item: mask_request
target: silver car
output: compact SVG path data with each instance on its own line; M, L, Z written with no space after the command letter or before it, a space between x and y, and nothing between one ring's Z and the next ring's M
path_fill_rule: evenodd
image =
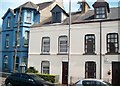
M82 79L84 80L80 80L75 83L75 86L113 86L111 84L105 81L97 79Z

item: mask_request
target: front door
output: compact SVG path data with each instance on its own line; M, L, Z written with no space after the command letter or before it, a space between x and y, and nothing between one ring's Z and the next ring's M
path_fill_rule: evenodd
M62 84L67 84L68 82L68 62L62 62Z
M112 62L112 82L113 86L120 86L120 62Z

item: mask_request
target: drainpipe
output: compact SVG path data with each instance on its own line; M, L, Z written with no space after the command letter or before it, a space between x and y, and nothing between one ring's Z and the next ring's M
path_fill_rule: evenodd
M102 79L102 22L100 20L100 79Z
M21 12L22 8L20 6L19 10L18 17L17 29L17 33L15 33L16 39L14 40L16 40L15 44L14 55L14 61L13 65L14 63L13 68L13 72L16 72L16 64L17 56L18 52L17 54L18 50L17 52L18 44L19 32L20 34L19 30L20 32L20 28L21 16Z
M67 86L69 86L69 82L70 72L69 74L70 70L69 72L70 64L70 35L71 23L71 0L69 0L69 23L68 36L68 71L67 82Z

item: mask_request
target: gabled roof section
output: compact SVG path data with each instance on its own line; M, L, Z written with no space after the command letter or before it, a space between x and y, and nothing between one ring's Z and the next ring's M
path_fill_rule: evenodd
M33 9L37 9L38 6L35 4L29 1L30 2L27 2L20 6L15 9L15 10L21 8L28 8Z
M107 7L108 13L110 12L109 5L109 3L104 0L98 0L92 5L94 8L99 7Z
M3 19L6 17L9 12L11 12L13 15L14 17L14 11L13 10L9 8L2 18Z
M68 17L69 16L67 12L66 14L66 12L63 8L58 5L56 5L51 11L51 12L57 7L61 9L64 14Z
M39 5L39 10L43 10L44 9L53 3L53 1L49 1L51 2L46 2L37 4L38 7Z

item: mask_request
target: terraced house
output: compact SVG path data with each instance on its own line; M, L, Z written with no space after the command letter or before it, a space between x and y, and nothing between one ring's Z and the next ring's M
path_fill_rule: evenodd
M105 80L114 84L115 83L120 84L118 80L119 80L120 75L118 72L120 69L120 54L119 56L120 50L120 36L119 29L120 14L119 7L112 7L114 8L109 7L109 3L108 3L104 0L96 0L93 5L92 5L94 9L90 9L90 7L86 1L85 0L81 2L81 8L82 7L80 11L72 13L71 18L71 23L70 32L69 29L69 18L63 19L66 18L61 16L64 15L67 17L67 15L64 10L60 7L59 6L55 6L51 11L53 15L52 14L52 19L49 23L41 25L38 24L30 29L30 33L29 56L28 65L30 66L34 66L40 73L47 74L52 74L59 75L59 82L63 84L72 83L73 83L80 79L87 78L94 78L101 79ZM57 15L55 16L54 12L59 14L59 16ZM54 20L56 16L57 16L58 20ZM70 48L70 53L69 51Z
M63 8L62 2L58 0L53 0L53 1L41 3L35 4L31 2L27 2L22 5L21 5L14 9L11 9L9 8L2 18L3 19L1 35L1 42L2 48L0 48L0 52L2 56L0 57L2 62L2 72L11 72L16 71L20 72L21 69L22 68L20 67L24 65L26 69L27 67L28 60L28 56L29 38L29 34L30 26L38 24L42 24L47 22L45 21L48 20L51 18L51 14L50 10L56 5L60 5ZM47 11L47 16L46 14Z

